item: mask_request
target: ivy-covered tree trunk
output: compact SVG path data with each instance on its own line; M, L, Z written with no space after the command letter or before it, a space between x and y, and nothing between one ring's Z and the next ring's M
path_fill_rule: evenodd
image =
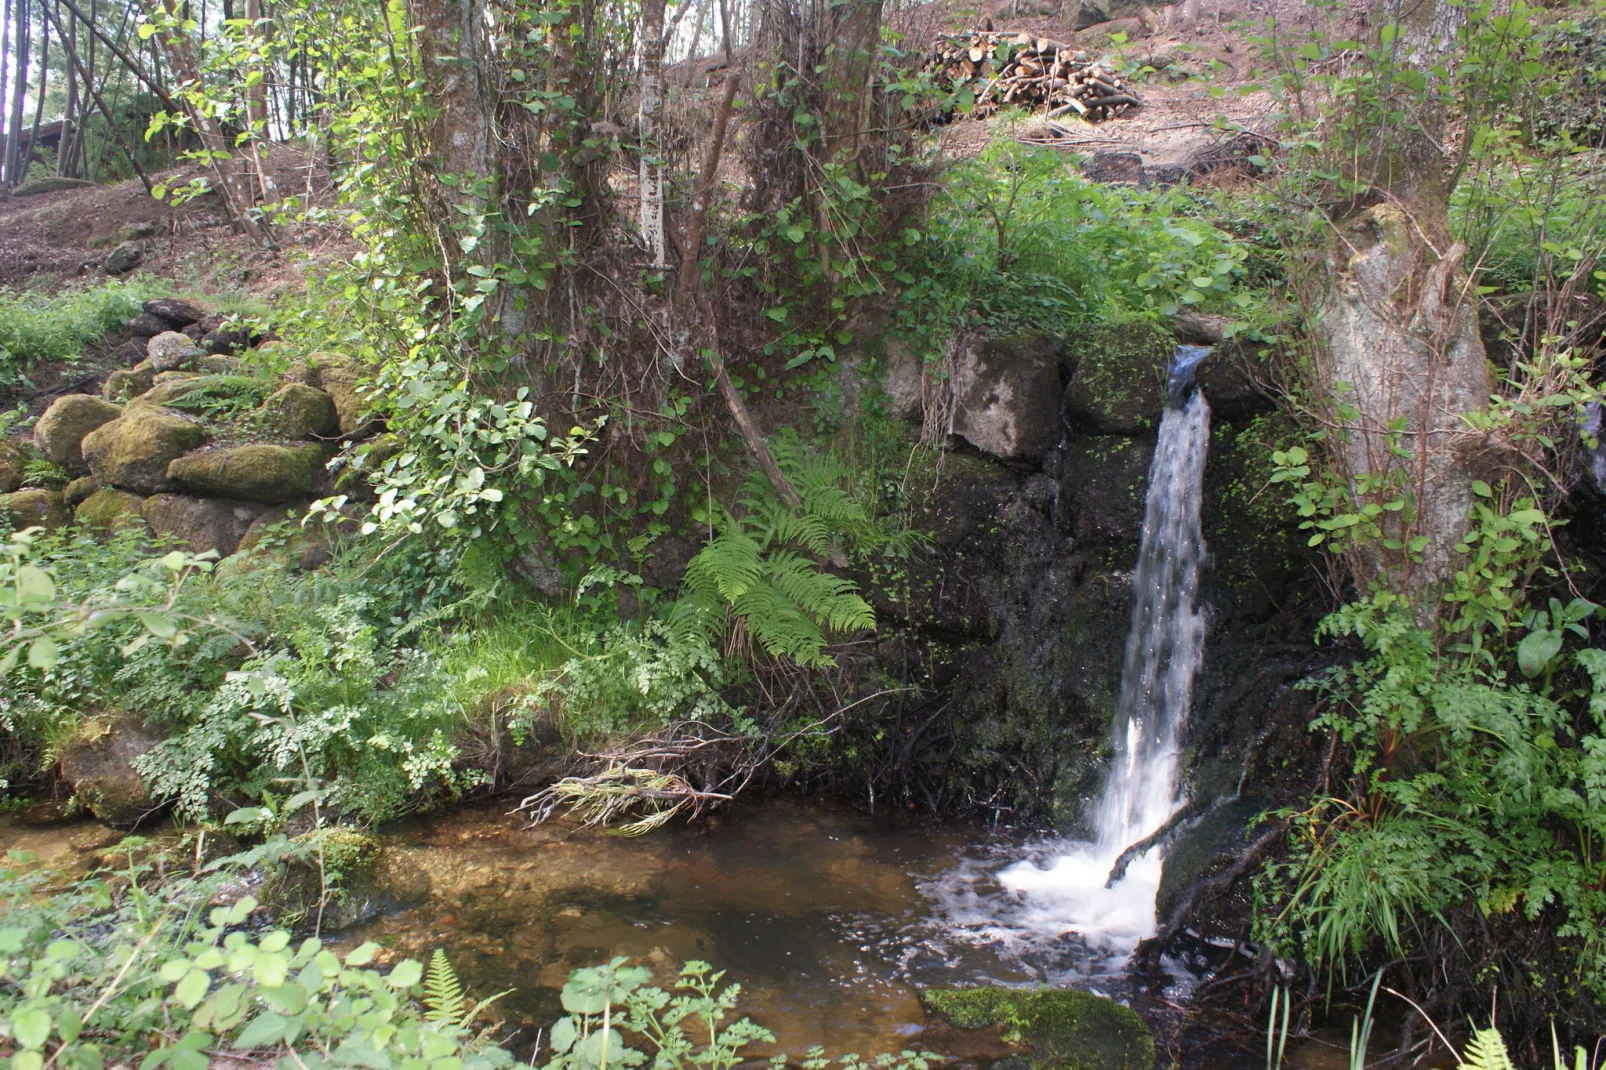
M1434 614L1439 590L1456 569L1454 548L1465 536L1486 439L1463 418L1487 406L1493 387L1481 339L1472 287L1463 265L1465 247L1451 239L1448 208L1453 178L1442 104L1430 70L1450 59L1465 9L1442 0L1383 0L1375 14L1385 96L1375 104L1382 121L1356 115L1356 126L1367 130L1354 177L1361 188L1328 251L1328 292L1319 325L1321 382L1330 392L1334 456L1352 487L1351 517L1368 512L1383 532L1348 555L1359 586L1383 585L1411 599L1423 615Z

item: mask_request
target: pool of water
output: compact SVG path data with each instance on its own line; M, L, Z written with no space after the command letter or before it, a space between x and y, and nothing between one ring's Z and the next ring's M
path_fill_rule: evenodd
M915 992L926 985L1066 983L1120 997L1128 993L1120 962L1076 937L997 913L991 904L1012 897L993 876L1023 850L1019 840L964 823L939 823L901 815L872 820L844 805L780 799L742 805L694 827L676 827L628 840L558 822L530 828L521 816L478 807L418 819L387 829L388 848L404 866L428 874L431 893L421 904L354 931L348 938L375 940L397 953L421 957L444 946L461 976L481 994L513 988L500 1006L513 1018L533 1025L558 1015L558 991L571 970L624 955L667 969L688 959L708 960L743 985L741 1009L777 1035L777 1049L797 1053L817 1044L833 1055L921 1048L959 1056L982 1056L976 1037L961 1037L927 1022Z

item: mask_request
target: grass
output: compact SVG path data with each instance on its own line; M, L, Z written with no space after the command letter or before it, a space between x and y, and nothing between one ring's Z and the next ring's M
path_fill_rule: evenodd
M154 286L148 281L109 280L91 287L67 290L53 296L0 290L0 387L16 385L39 363L71 360L79 356L85 346L139 313L142 301L153 294Z

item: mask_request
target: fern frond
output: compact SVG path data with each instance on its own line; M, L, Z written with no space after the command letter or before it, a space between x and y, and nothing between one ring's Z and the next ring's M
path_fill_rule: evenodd
M423 1001L426 1009L426 1019L432 1022L456 1024L463 1018L466 1000L461 984L443 949L437 948L432 955L425 980Z
M1497 1029L1492 1027L1486 1029L1476 1030L1460 1056L1460 1066L1469 1070L1516 1070L1502 1036Z

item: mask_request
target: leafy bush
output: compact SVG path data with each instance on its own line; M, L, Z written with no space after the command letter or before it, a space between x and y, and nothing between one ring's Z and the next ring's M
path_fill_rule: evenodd
M13 385L37 363L53 360L68 360L79 356L84 346L138 314L142 301L154 294L150 282L109 280L90 288L67 290L53 297L0 290L0 386Z

